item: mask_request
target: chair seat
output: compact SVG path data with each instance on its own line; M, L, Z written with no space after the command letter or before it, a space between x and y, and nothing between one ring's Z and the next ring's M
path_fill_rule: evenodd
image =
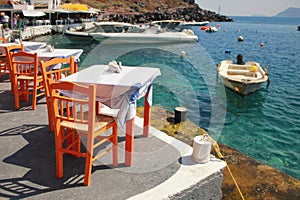
M99 114L100 115L96 115L96 118L94 126L94 132L96 132L100 130L105 127L111 123L115 120L113 117ZM88 125L86 124L79 123L67 121L61 121L60 125L66 128L75 130L83 132L87 132L88 130ZM86 116L88 116L86 112L85 115Z
M28 80L34 80L34 77L33 76L21 75L17 77L19 78L17 79ZM44 78L40 75L38 76L37 77L38 81L39 79L43 79Z

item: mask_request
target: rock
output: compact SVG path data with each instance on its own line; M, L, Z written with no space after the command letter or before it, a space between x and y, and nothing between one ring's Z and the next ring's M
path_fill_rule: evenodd
M187 21L209 21L228 22L233 21L232 19L226 16L220 15L213 12L201 9L197 4L191 4L191 6L190 7L180 8L177 9L172 12L160 12L161 8L159 7L156 8L157 11L143 13L133 14L128 13L124 14L104 14L103 18L107 19L110 21L130 22L133 23L145 23L153 21L164 20L169 20L171 19L176 20L180 20L184 19ZM189 2L193 2L193 0L186 0Z

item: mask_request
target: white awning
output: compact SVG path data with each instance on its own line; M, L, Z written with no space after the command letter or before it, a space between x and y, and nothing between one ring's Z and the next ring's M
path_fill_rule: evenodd
M22 10L24 16L29 17L36 17L45 16L46 14L44 12L35 10Z

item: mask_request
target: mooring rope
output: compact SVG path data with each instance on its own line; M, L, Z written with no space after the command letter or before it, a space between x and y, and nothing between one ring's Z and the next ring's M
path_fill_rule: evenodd
M246 200L245 199L236 180L235 179L230 169L228 163L227 165L226 161L220 151L219 145L218 144L213 138L208 135L209 140L211 141L216 152L219 158L225 162L226 164L227 170L228 168L229 173L231 176L238 191L240 195L242 200Z

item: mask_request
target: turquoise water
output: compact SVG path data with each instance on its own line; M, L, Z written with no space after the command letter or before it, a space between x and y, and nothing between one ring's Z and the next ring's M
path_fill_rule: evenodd
M162 76L155 80L154 89L154 103L172 111L178 105L185 106L189 109L188 118L207 130L215 139L244 153L264 163L274 167L300 180L300 116L298 112L300 105L300 63L300 32L296 30L300 22L300 18L232 17L236 21L232 23L220 23L221 31L214 33L208 33L201 31L197 27L193 27L194 32L199 36L199 42L190 44L156 45L106 45L93 41L72 41L62 35L48 36L35 39L52 44L57 48L81 48L85 50L81 58L80 67L83 68L96 63L106 64L113 59L120 61L125 65L160 67ZM269 68L270 84L268 88L264 85L258 92L242 97L229 90L225 89L216 75L216 64L225 59L235 60L237 53L243 53L245 61L256 61ZM238 42L237 38L241 35L245 38L243 42ZM226 49L231 49L231 54L224 54ZM264 42L263 48L259 45ZM210 23L215 26L218 23ZM185 56L181 57L184 51Z

